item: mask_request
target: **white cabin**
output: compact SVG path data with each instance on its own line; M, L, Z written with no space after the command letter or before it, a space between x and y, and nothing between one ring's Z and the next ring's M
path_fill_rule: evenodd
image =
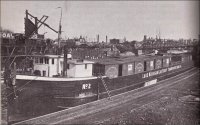
M68 60L67 75L69 77L75 78L76 77L92 77L93 63L95 62L84 60L72 59L74 60Z
M35 72L36 70L40 71L41 76L51 77L55 75L60 75L63 69L63 60L64 60L63 56L55 55L44 55L40 56L34 56L34 60L33 65L34 67L33 68Z
M38 56L34 56L33 60L33 70L39 72L40 75L46 77L52 77L58 75L56 76L61 76L63 71L63 66L64 56L56 55L40 55ZM74 59L69 59L67 63L67 77L75 78L80 77L92 77L92 73L93 63L95 62L90 61ZM67 56L70 57L72 56Z

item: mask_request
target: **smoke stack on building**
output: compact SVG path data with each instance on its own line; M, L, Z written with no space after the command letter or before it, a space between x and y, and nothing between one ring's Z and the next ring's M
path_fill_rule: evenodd
M144 41L148 40L147 39L147 35L144 35Z
M99 42L99 33L97 36L97 42Z

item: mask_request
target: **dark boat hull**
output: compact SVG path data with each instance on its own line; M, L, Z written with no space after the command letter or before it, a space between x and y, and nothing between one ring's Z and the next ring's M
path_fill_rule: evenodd
M103 84L102 83L101 79L94 78L94 79L85 80L67 81L49 81L31 80L33 81L22 79L17 79L16 84L16 95L19 96L15 99L11 99L10 103L12 108L14 107L18 112L26 113L30 113L30 112L34 115L41 115L56 111L61 109L75 106L79 105L100 99L107 97L109 96ZM179 64L169 67L162 68L150 71L148 71L137 74L125 76L121 76L116 78L109 79L108 77L103 78L106 84L111 96L132 90L141 87L145 86L145 82L157 79L155 80L159 81L175 75L193 66L192 62L188 62L184 64ZM14 98L14 94L13 96L10 98Z

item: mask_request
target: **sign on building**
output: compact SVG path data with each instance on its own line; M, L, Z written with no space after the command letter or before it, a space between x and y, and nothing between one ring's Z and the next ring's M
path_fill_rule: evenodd
M14 37L12 33L8 32L0 32L0 38L13 39L14 39Z

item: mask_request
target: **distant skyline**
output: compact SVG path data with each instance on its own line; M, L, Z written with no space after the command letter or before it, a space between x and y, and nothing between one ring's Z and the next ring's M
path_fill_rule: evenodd
M37 16L39 20L44 14L50 17L45 22L55 29L58 30L60 15L60 9L55 9L58 7L62 7L63 12L62 19L62 38L70 38L82 36L86 36L91 39L96 39L97 34L101 35L100 36L100 41L105 41L107 34L108 39L115 38L123 39L125 36L128 41L137 40L141 41L144 35L147 35L147 37L156 37L160 31L161 38L170 39L174 39L185 38L183 39L196 38L197 40L199 33L199 1L1 1L1 27L4 29L8 29L14 32L19 33L24 33L24 24L25 10L27 9L32 15ZM45 37L55 39L57 38L57 34L51 30L43 26L39 29L39 33L42 34L46 32Z

